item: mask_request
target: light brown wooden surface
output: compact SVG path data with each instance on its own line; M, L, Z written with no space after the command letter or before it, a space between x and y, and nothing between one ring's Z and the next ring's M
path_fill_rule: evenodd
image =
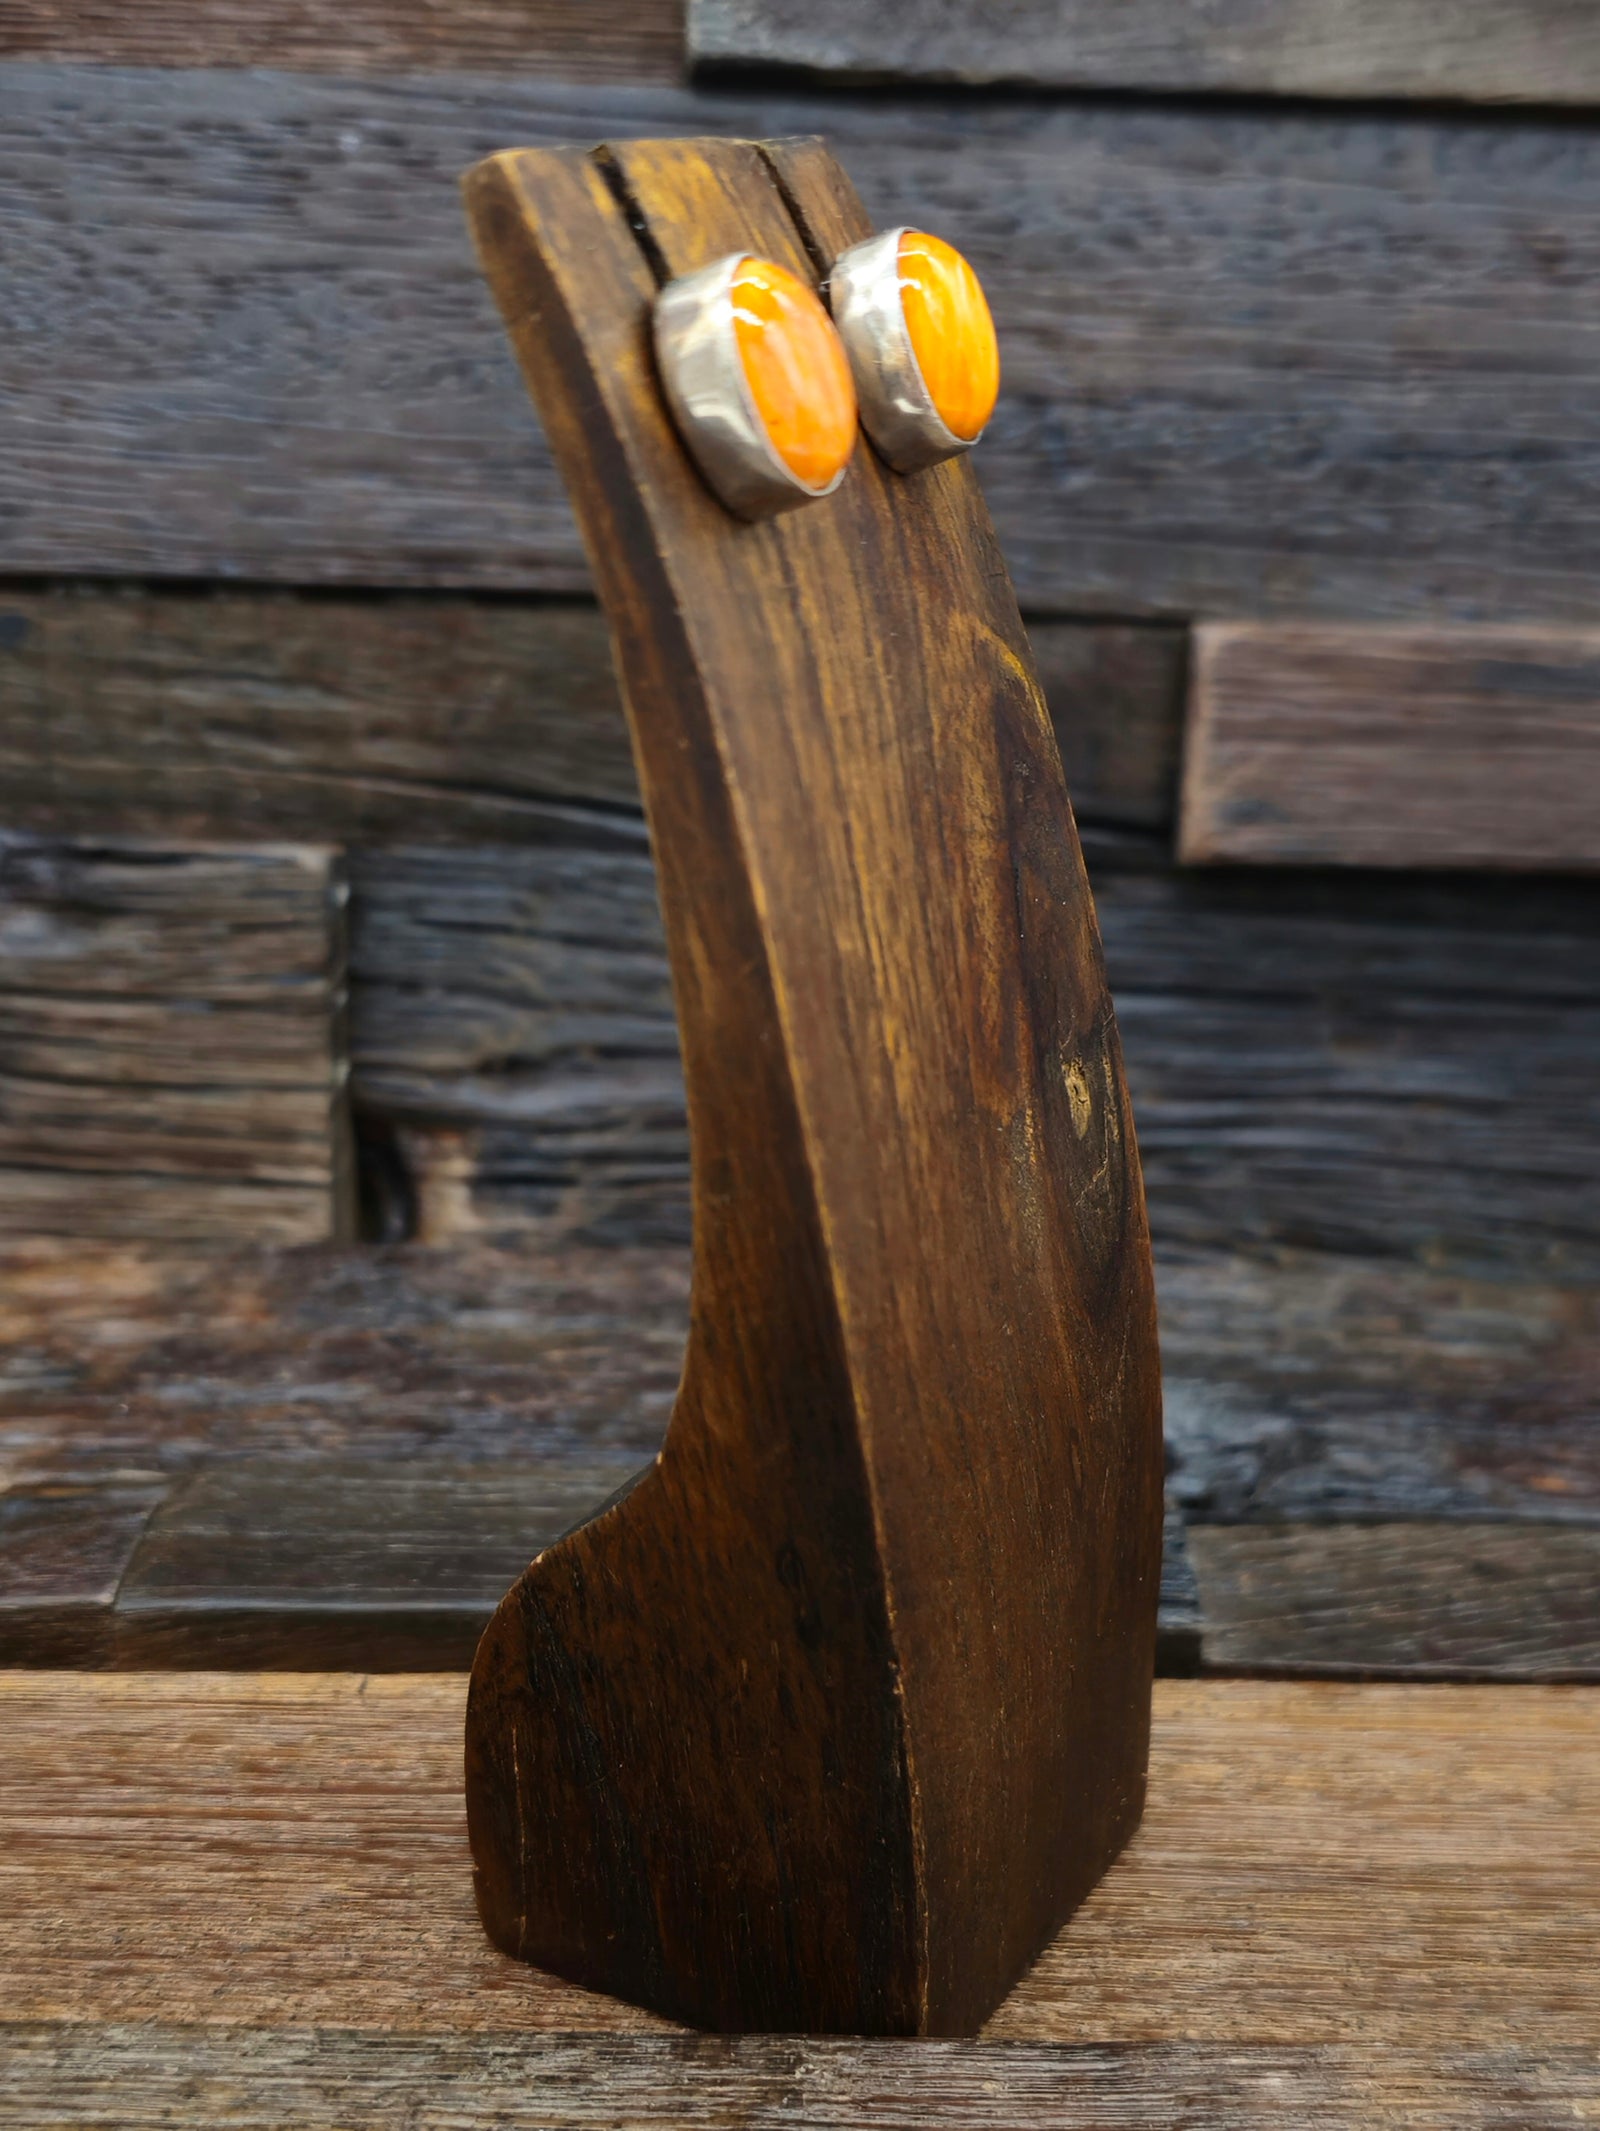
M1195 630L1182 776L1179 846L1184 861L1600 871L1600 631L1455 627L1425 629L1216 622Z
M1397 2049L1435 2058L1514 2052L1538 2064L1562 2050L1592 2050L1600 2023L1600 1695L1592 1690L1158 1682L1149 1810L1134 1844L985 2030L988 2042L1313 2048L1348 2045L1378 2077L1376 2052ZM9 2022L71 2023L83 2033L120 2021L499 2036L538 2030L634 2035L655 2025L645 2015L560 1983L493 1952L473 1916L459 1774L465 1682L426 1676L51 1674L0 1674L0 2007ZM890 2047L867 2065L909 2065L917 2055Z

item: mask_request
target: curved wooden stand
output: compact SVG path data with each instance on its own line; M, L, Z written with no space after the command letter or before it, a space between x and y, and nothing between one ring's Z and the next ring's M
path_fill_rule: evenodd
M466 180L477 241L577 508L614 633L656 853L681 1026L694 1160L695 1291L684 1378L660 1459L633 1489L539 1556L503 1602L477 1653L467 1730L468 1805L481 1915L500 1947L567 1976L711 2028L950 2034L975 2029L1102 1873L1142 1812L1161 1534L1159 1371L1142 1187L1097 932L1058 757L1005 569L970 464L895 476L864 447L835 496L764 525L738 523L703 488L670 424L650 364L647 310L658 283L743 247L812 277L870 225L819 145L658 142L498 155Z

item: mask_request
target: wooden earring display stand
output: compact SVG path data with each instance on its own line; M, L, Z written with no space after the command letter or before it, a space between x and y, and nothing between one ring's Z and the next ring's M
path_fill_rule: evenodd
M545 1968L708 2028L919 2034L974 2030L1105 1870L1141 1817L1161 1540L1160 1382L1143 1192L1098 936L1058 756L1005 568L969 463L896 476L863 446L834 496L755 526L733 519L703 486L670 422L653 370L647 318L657 285L740 248L811 279L871 225L821 145L674 141L497 155L465 181L478 246L577 509L615 640L657 863L680 1022L693 1146L695 1277L685 1373L661 1457L634 1487L538 1557L499 1607L474 1664L467 1733L467 1796L481 1915L499 1946Z

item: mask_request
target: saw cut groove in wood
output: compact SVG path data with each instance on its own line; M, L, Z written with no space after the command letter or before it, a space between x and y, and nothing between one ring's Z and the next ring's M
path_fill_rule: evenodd
M504 153L466 181L478 246L575 505L613 632L656 858L681 1037L693 1163L694 1289L684 1379L660 1458L623 1498L539 1556L502 1604L477 1655L468 1722L468 1802L481 1912L495 1943L541 1966L702 2025L731 2029L959 2034L977 2027L1105 1871L1142 1812L1163 1517L1159 1377L1143 1189L1094 916L1048 714L987 513L965 462L898 477L862 449L835 494L760 525L735 521L703 486L673 429L650 363L647 320L658 283L742 250L817 284L829 261L870 230L852 191L819 145L697 142Z

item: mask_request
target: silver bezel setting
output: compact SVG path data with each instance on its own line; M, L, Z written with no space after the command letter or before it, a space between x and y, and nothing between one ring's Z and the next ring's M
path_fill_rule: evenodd
M795 475L773 446L751 396L735 333L732 288L740 265L753 254L735 252L665 286L653 301L652 330L658 372L678 433L712 490L732 512L754 521L832 494L843 478L844 468L824 487L810 487Z
M855 381L862 425L880 456L896 471L911 473L969 450L978 438L964 439L951 430L935 408L913 348L904 313L898 264L900 242L910 226L901 226L852 246L834 263L824 293L849 357Z

